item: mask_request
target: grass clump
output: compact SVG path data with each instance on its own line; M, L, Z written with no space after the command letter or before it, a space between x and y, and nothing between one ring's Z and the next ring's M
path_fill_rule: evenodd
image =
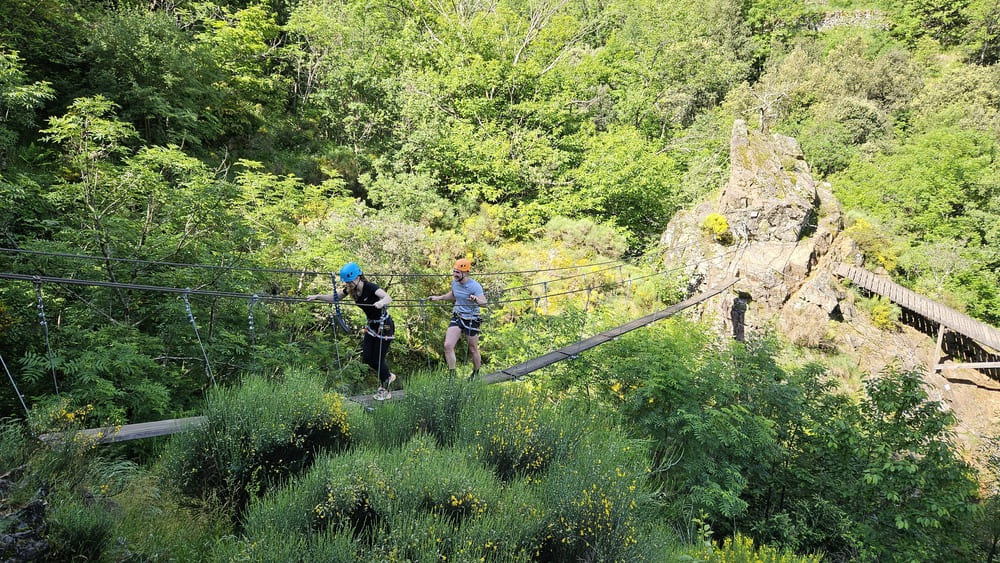
M318 450L343 448L350 444L351 435L341 395L324 392L321 381L294 372L281 381L271 381L258 377L249 377L240 387L216 390L206 400L204 423L173 438L163 456L168 475L186 495L214 499L238 516L251 498L262 494L268 487L309 466Z

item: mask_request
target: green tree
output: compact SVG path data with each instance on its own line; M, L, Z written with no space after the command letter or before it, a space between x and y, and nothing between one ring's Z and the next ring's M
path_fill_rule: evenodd
M628 127L616 127L587 139L583 158L579 165L568 173L564 182L543 199L554 213L569 216L590 215L610 223L629 232L632 246L660 232L682 203L680 167L671 154L656 150L657 144L647 141L635 129Z
M127 8L105 14L96 24L83 53L90 62L87 81L92 91L119 104L121 118L131 123L148 143L157 144L199 145L216 139L221 132L220 115L221 98L214 84L219 81L220 76L208 50L179 28L169 13Z
M291 95L291 80L281 72L281 62L282 28L275 22L276 15L260 5L252 5L236 11L208 4L197 4L191 16L192 24L201 26L205 29L193 37L198 43L206 45L219 75L211 86L220 90L224 97L212 111L217 115L224 134L231 143L254 146L263 143L258 139L272 137L282 124Z
M50 83L42 81L30 83L24 71L22 62L16 51L7 51L0 43L0 178L6 173L8 152L18 139L18 133L34 124L35 111L54 96Z
M965 34L965 29L969 22L967 10L970 4L970 0L949 1L945 0L903 0L899 2L901 9L892 30L894 34L911 43L923 36L929 36L944 45L954 45L960 42Z

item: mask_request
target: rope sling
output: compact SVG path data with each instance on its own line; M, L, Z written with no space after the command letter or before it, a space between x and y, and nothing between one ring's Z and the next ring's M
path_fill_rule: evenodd
M190 292L190 288L186 288L183 294L182 294L188 319L192 326L204 359L206 371L211 378L213 387L217 386L213 370L203 343L200 336L196 320L193 314L190 302L188 298L188 293Z

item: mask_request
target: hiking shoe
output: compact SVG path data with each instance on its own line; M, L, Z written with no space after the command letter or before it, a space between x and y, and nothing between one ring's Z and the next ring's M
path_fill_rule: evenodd
M382 401L386 400L388 397L388 393L385 388L380 387L376 393L373 397L375 400Z
M390 377L387 381L385 385L385 389L388 391L396 380L396 375L390 372Z

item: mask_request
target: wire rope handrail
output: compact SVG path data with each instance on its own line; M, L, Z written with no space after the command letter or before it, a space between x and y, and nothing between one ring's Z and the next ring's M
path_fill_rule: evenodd
M48 283L89 286L190 295L197 295L247 300L256 295L258 301L267 301L291 303L307 303L307 298L269 294L235 292L192 288L182 288L74 278L68 278L0 272L0 279L5 279L35 283ZM690 263L640 276L632 277L612 283L602 283L601 286L616 286L623 285L630 286L632 282L673 272L701 263L713 261L740 250L734 249ZM393 304L397 307L408 308L421 306L421 299L394 299ZM547 297L563 296L593 290L592 284L576 289L552 293L546 292ZM495 306L505 303L535 300L534 296L499 300L490 304ZM580 276L574 275L529 285L543 285L547 288L547 284ZM501 290L504 292L515 291L529 286L515 286ZM423 304L432 307L450 307L450 304L437 305ZM322 275L330 275L327 271Z
M496 383L512 379L518 379L525 374L565 359L575 359L579 353L610 341L626 333L671 316L685 309L701 302L723 291L735 282L735 278L729 278L713 288L664 309L615 327L599 334L547 353L526 362L483 376L483 381L488 384ZM99 444L112 443L173 434L205 423L206 419L203 415L194 417L80 430L80 434ZM354 396L345 396L344 400L354 402L366 407L373 402L370 394ZM38 436L43 441L49 442L64 439L65 435L60 432ZM405 391L394 391L391 401L405 398Z
M218 270L290 274L295 275L330 275L330 270L317 271L300 268L271 268L244 266L233 266L153 260L88 255L69 253L0 247L0 252L66 258L72 259L136 264L156 266L167 266L179 268L207 269ZM614 259L605 261L567 266L535 269L487 272L478 272L476 276L492 276L522 274L556 271L594 266L623 263L622 259ZM369 276L414 278L429 277L439 278L451 275L444 273L410 272L398 273L370 272Z

